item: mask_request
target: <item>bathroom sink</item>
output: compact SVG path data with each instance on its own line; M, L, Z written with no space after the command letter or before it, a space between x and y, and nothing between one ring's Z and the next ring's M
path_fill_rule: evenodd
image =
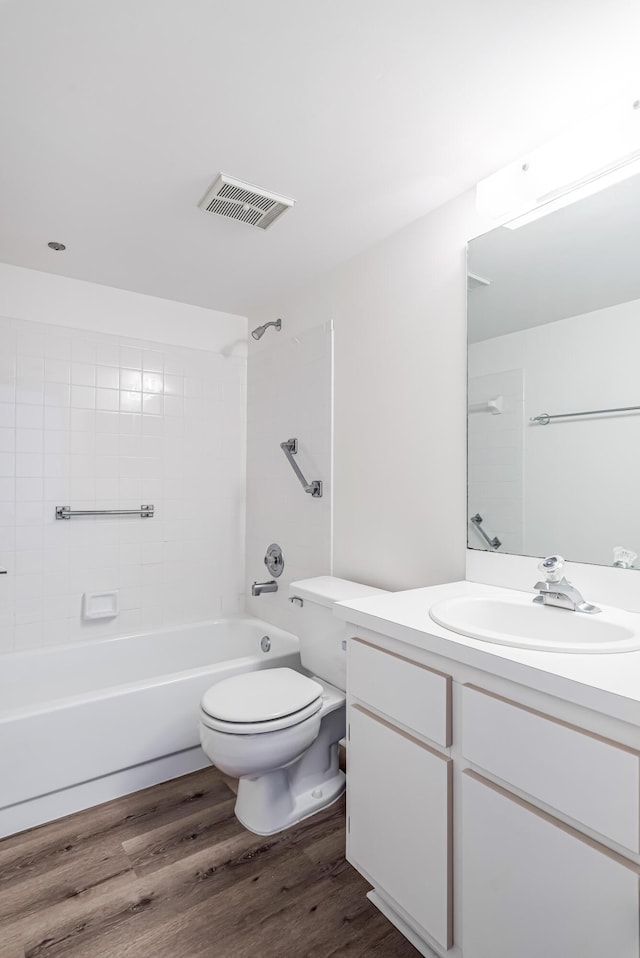
M522 648L555 652L588 653L610 653L640 650L640 635L629 620L631 614L614 609L603 609L600 614L592 615L534 604L532 595L499 598L484 596L461 596L440 601L429 610L430 618L445 629L486 642Z

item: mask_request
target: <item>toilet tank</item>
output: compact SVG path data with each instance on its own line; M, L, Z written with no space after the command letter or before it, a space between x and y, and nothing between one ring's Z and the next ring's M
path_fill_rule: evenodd
M301 663L310 673L342 690L346 689L346 656L343 644L346 634L345 623L333 616L333 607L336 602L352 600L382 594L386 591L332 576L321 576L289 583L289 599L298 599L302 603L294 601L296 624L295 631L299 638Z

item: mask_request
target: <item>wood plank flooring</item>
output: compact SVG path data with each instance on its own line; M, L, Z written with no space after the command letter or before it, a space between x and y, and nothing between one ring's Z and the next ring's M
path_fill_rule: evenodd
M369 886L344 859L344 803L340 802L299 825L266 839L246 831L235 819L233 786L211 767L0 841L0 958L335 958L418 958L418 953L365 898Z

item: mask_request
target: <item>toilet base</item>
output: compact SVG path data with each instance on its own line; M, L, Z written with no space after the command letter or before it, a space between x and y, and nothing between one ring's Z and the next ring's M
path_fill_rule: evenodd
M345 791L346 779L345 773L338 769L333 775L303 792L295 794L281 776L287 776L288 769L284 768L255 779L242 778L239 782L235 814L240 823L250 831L260 835L270 835L281 831L298 823L337 801Z
M337 692L331 705L326 705L327 711L323 712L319 734L311 746L297 759L288 765L262 774L240 778L235 809L236 816L247 829L260 835L274 834L303 820L336 801L346 789L346 775L339 767L339 742L345 734L345 708L343 696Z

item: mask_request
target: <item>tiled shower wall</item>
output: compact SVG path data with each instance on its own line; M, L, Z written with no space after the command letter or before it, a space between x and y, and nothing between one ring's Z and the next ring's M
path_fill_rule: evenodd
M154 629L242 611L244 586L246 403L246 358L10 319L0 319L0 564L9 574L0 576L0 652ZM54 520L55 506L68 504L73 509L137 508L144 503L154 503L155 518L100 517ZM82 621L81 610L83 592L119 591L120 614L113 620Z

